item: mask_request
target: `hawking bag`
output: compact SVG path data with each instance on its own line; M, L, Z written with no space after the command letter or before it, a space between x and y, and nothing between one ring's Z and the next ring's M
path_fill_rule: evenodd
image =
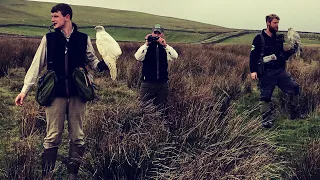
M39 78L37 86L36 96L35 98L38 103L42 106L50 106L55 97L55 86L58 80L56 75L54 71L52 70L48 70L44 75Z
M92 101L94 98L94 89L91 81L88 77L88 74L84 68L78 67L80 68L75 68L72 74L73 79L75 83L80 97L85 101Z

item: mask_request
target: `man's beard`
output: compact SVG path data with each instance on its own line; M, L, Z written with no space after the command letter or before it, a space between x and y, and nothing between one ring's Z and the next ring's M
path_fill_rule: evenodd
M277 29L270 26L269 25L269 29L271 33L276 33L278 30Z

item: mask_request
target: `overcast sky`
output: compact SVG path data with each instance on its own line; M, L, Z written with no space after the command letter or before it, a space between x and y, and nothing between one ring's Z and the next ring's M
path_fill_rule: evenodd
M320 0L237 0L36 0L34 1L57 2L62 2L70 4L101 7L116 9L144 12L159 15L191 20L227 27L231 28L250 29L255 29L257 30L265 28L265 15L273 13L277 14L281 19L279 24L280 30L287 30L288 27L292 27L296 30L301 31L305 31L320 32L320 8L319 10Z

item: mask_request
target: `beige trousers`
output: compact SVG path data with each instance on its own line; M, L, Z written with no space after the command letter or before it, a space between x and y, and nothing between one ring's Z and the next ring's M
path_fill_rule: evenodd
M68 124L68 135L70 144L77 146L81 146L84 145L84 141L83 122L85 118L86 103L77 96L74 97L66 98L59 97L55 98L51 105L51 106L46 107L45 111L46 113L47 126L46 131L46 135L43 145L45 149L55 148L59 146L62 140L62 135L64 128L64 121L67 120Z

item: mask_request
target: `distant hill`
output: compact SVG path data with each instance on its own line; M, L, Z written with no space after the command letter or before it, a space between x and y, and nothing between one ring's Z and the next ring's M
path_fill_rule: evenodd
M72 5L74 16L73 20L81 26L93 26L101 24L108 26L139 27L143 27L148 28L157 22L169 29L173 29L197 31L213 32L230 31L230 29L219 26L212 25L198 22L174 18L154 15L145 13L121 10L118 10L103 8ZM50 25L50 11L52 6L57 3L38 2L17 0L1 0L0 5L0 24L17 24Z
M142 42L146 34L150 32L153 25L157 23L161 24L165 29L165 35L168 42L193 43L217 43L226 41L231 44L234 40L237 43L242 42L242 37L253 31L234 29L193 21L138 12L112 9L95 7L71 5L74 13L73 21L78 24L80 31L87 33L93 40L95 37L95 33L94 26L99 25L103 25L108 33L109 33L118 41L135 41ZM48 32L48 26L51 25L50 9L57 3L39 2L16 0L0 0L0 34L5 35L11 34L30 37L40 37Z
M165 27L167 38L172 41L179 42L199 42L218 33L234 31L233 29L192 21L168 17L159 16L145 13L111 9L94 7L71 5L73 9L74 13L73 21L78 24L81 30L89 34L93 38L95 38L95 32L93 27L97 25L102 25L106 27L106 30L118 40L127 41L143 41L145 34L150 32L151 28L155 23L159 23ZM50 19L50 11L52 6L57 3L38 2L17 0L1 0L0 5L0 33L13 34L17 34L29 36L41 36L48 31L47 27L51 24Z

